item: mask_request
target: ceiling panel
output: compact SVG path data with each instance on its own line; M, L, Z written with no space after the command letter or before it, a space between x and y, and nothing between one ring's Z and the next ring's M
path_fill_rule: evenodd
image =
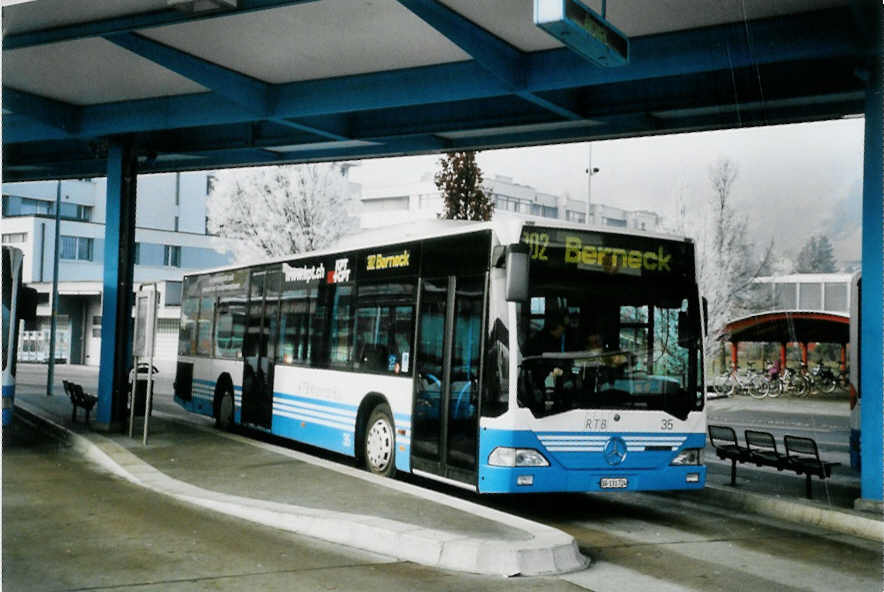
M166 0L48 0L39 0L4 7L2 11L3 27L3 34L8 35L28 32L110 18L125 16L167 8Z
M6 51L3 55L3 85L42 96L77 105L84 105L199 92L206 91L204 87L120 48L100 37Z
M142 30L145 36L266 82L277 83L326 78L468 60L469 56L394 0L322 0L322 1L195 22Z

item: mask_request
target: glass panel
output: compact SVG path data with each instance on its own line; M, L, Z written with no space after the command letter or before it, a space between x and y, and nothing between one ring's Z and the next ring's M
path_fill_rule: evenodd
M696 304L690 306L692 286L688 284L614 278L607 281L596 280L590 285L558 277L533 284L531 297L546 299L541 331L531 334L539 319L521 306L519 323L523 355L518 384L519 402L539 418L574 409L661 409L680 418L691 410L702 408L702 394L698 389L696 365L699 340L679 343L678 322L699 326ZM521 335L528 333L530 337L523 341Z
M410 372L412 352L411 342L413 333L413 314L414 284L390 284L368 285L360 286L354 326L354 366L361 371L406 374Z
M212 355L212 334L214 321L215 303L214 297L203 297L201 301L199 318L197 332L197 354L208 355Z
M315 306L316 288L303 288L287 291L283 294L279 332L280 336L279 361L287 364L299 362L308 364L310 360L309 335L311 313Z
M92 260L92 239L80 237L78 240L78 253L77 257L79 260L90 261Z
M65 236L61 236L61 241L59 247L59 257L62 259L72 260L76 258L77 250L77 244L76 237Z
M482 308L484 301L484 276L474 278L458 278L456 287L455 306L454 333L451 368L451 381L448 424L448 465L474 470L476 463L477 422L477 410L480 362Z
M222 299L218 306L217 328L215 334L215 355L218 357L232 359L240 358L242 354L243 339L245 332L246 308L245 304L224 303Z
M199 298L195 297L187 297L182 300L181 310L178 353L181 355L192 355L194 351L194 340L196 336L196 324L199 308Z
M829 311L848 312L847 291L847 283L827 283L825 286L825 309Z
M352 286L342 286L335 286L332 303L331 326L329 337L329 359L332 366L339 368L350 366L352 350L352 299L353 290Z
M775 305L779 310L790 310L795 309L797 305L796 296L796 283L778 283L774 285Z
M820 283L801 283L799 286L799 301L798 308L806 310L821 310L822 306L822 288Z
M417 347L418 361L416 387L417 391L413 414L414 430L412 446L416 455L431 460L440 460L441 410L445 316L448 279L424 281L422 290L419 320L419 341Z

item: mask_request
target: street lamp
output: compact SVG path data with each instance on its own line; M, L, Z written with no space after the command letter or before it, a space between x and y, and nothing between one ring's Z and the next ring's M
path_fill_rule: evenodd
M601 169L592 166L592 144L588 142L588 165L586 169L587 177L587 192L586 215L586 219L585 221L587 225L591 225L591 201L592 179L593 175L598 174Z

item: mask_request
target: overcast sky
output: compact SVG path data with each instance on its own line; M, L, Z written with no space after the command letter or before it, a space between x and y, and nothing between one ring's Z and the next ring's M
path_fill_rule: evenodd
M750 216L755 241L763 242L773 234L784 251L797 251L808 233L833 232L836 227L842 235L833 238L839 258L859 258L859 236L854 232L848 232L852 218L858 228L860 221L856 203L861 194L863 123L862 117L827 122L626 139L595 142L592 146L592 165L601 171L592 180L592 201L629 209L648 209L672 216L674 199L681 194L688 203L710 197L709 169L720 157L734 160L739 170L734 189L735 202ZM480 152L479 162L487 179L498 173L547 193L571 195L574 199L586 199L588 144L578 143ZM420 156L361 161L361 166L351 169L351 179L369 189L418 181L423 173L436 171L439 156Z

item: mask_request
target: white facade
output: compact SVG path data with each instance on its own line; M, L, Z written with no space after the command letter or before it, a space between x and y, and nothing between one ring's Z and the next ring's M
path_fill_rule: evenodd
M442 212L443 205L440 193L429 175L425 175L420 182L372 189L363 192L360 225L364 230L435 218ZM522 218L555 219L578 223L586 223L586 202L542 192L532 187L514 182L512 177L496 175L483 181L495 205L494 217L510 215ZM591 223L596 226L604 226L653 232L659 229L661 218L656 213L642 210L633 211L594 203L591 207Z
M48 352L55 239L55 202L59 188L61 206L59 258L56 359L67 363L97 365L100 355L103 266L105 255L105 179L3 184L2 240L21 249L25 256L24 281L39 291L38 320L22 331L21 358L27 361L46 361ZM140 176L137 185L135 289L144 282L161 282L162 304L159 315L157 353L165 366L173 365L177 352L177 334L181 280L185 272L230 264L232 260L231 240L206 234L206 203L210 180L210 173L196 172Z

